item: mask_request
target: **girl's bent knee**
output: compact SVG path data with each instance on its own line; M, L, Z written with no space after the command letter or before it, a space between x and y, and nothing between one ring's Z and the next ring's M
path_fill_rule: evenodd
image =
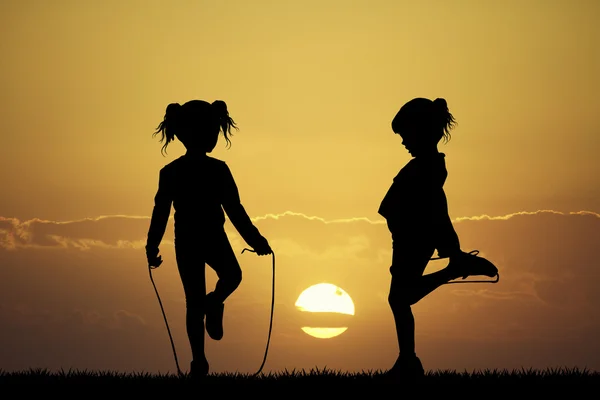
M227 280L230 286L238 288L237 287L241 284L242 280L242 273L241 269L236 269L238 270L233 271L227 276Z

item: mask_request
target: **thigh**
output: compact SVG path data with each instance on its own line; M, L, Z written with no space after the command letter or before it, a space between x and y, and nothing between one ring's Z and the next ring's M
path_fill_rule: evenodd
M392 264L390 268L390 272L394 280L398 282L404 281L409 282L419 278L423 275L424 271L435 251L435 247L433 244L413 243L410 242L398 243L394 240L392 255Z
M205 265L205 256L200 247L192 243L181 242L176 242L175 249L177 265L186 298L186 302L199 301L203 301L206 294Z
M214 233L207 242L206 253L206 262L216 273L218 277L241 274L241 268L230 243L225 231L223 230Z

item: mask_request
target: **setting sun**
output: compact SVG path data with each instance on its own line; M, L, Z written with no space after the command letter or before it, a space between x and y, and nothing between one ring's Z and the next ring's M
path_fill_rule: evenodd
M302 292L294 305L302 312L319 313L335 313L354 316L355 309L354 304L349 294L339 287L329 283L320 283L309 287ZM325 339L331 338L339 335L346 331L348 327L311 327L305 326L300 328L306 333L313 337Z
M232 374L279 377L283 371L389 371L402 351L410 370L420 374L413 352L436 382L436 371L545 370L578 367L600 371L600 274L597 250L600 246L600 43L600 0L457 1L212 1L0 0L0 79L3 132L0 167L0 383L11 372L27 379L61 371L99 371L100 377L177 372L231 382ZM502 279L491 285L475 261L461 263L462 280L443 257L460 251L477 253L495 265ZM431 261L418 253L432 248Z

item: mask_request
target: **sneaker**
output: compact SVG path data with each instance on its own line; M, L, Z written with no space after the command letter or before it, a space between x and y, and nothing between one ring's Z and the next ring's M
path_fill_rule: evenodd
M417 380L424 377L425 373L424 369L420 360L417 356L405 357L399 356L396 361L392 368L385 373L388 378L395 379L406 379Z
M449 263L448 267L455 270L458 277L462 277L462 279L466 279L468 276L479 275L487 276L492 278L498 276L498 269L493 263L486 259L476 255L480 252L478 250L474 250L468 253L463 252L459 259L455 258Z
M199 380L207 376L209 371L209 365L206 359L202 360L192 361L190 365L190 370L189 377L194 380Z
M217 303L214 299L214 293L212 292L206 296L206 330L209 336L214 340L221 340L223 336L223 325L224 303Z

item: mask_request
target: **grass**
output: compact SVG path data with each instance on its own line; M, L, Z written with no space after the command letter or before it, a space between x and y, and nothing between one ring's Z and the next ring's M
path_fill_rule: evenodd
M600 384L600 372L583 369L552 368L546 370L524 369L510 371L506 370L487 370L458 372L449 370L428 371L422 381L417 384L431 388L443 385L456 385L467 386L483 384L488 385L511 385L515 384L542 385L569 385ZM0 385L12 384L31 385L61 385L98 384L105 385L142 384L148 387L157 385L186 386L192 382L186 375L182 376L172 373L159 374L143 373L120 373L108 371L64 370L54 372L42 369L33 369L24 371L10 372L0 371ZM230 389L239 386L255 385L276 387L282 384L297 384L301 385L316 384L320 386L332 384L342 387L357 384L370 386L390 383L380 371L367 371L359 373L350 373L317 368L309 371L301 370L284 371L277 373L264 373L259 375L235 373L226 373L210 374L202 383L217 384Z

